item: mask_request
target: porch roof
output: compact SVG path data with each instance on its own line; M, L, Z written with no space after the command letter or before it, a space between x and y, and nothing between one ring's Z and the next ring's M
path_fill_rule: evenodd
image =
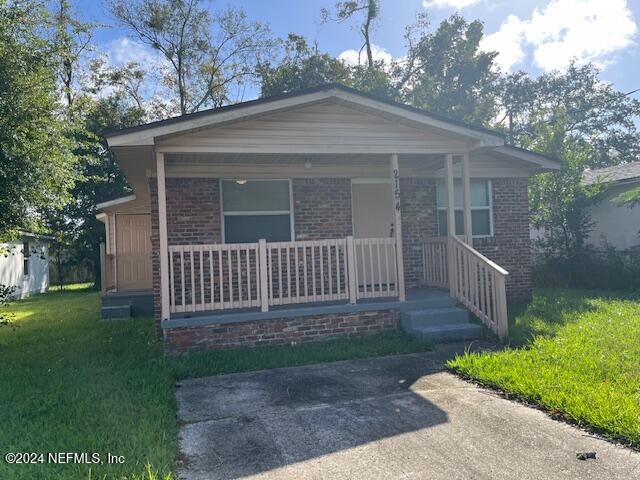
M104 135L110 147L122 145L152 145L154 138L192 130L233 120L318 102L332 98L400 117L404 117L416 122L448 131L478 140L484 145L504 145L504 137L500 132L456 120L402 103L382 98L339 84L331 83L294 92L262 98L178 116L133 127L106 132Z

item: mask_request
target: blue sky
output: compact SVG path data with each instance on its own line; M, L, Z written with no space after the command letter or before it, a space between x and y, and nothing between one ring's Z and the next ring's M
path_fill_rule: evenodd
M401 57L404 51L403 35L405 26L414 22L417 13L427 10L434 28L445 18L457 11L469 20L478 19L484 21L486 38L483 48L499 51L498 62L504 70L524 70L534 75L556 68L563 69L572 57L581 62L592 61L603 68L602 78L612 83L617 89L627 92L640 87L640 0L381 0L381 18L374 33L373 40L382 58ZM209 3L211 10L223 9L227 4L242 7L251 19L269 23L274 33L282 37L291 32L302 34L312 41L317 40L321 49L344 59L353 61L354 53L348 50L358 49L361 41L356 30L347 24L332 23L320 25L319 12L322 7L332 7L335 2L330 0L217 0ZM127 32L119 28L105 28L97 31L94 39L99 51L107 53L114 63L130 60L145 61L151 54L149 49L127 38ZM83 2L76 5L81 17L102 23L114 24L101 2ZM253 97L258 93L254 90L246 92L245 99Z

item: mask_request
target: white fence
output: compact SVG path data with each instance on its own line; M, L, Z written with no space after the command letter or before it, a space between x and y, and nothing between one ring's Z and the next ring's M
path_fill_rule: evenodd
M270 306L321 302L349 301L355 304L359 298L386 297L398 296L397 275L397 256L394 238L379 238L357 239L348 237L340 239L282 242L268 242L261 240L257 243L193 245L169 245L170 312L176 313L259 307L266 312Z

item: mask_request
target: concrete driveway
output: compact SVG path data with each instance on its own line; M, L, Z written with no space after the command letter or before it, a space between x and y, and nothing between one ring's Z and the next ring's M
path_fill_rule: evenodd
M453 345L432 353L369 359L204 378L182 382L177 389L182 465L178 475L185 479L225 479L243 477L266 479L474 479L640 479L640 454L611 444L568 425L551 419L540 411L506 400L442 371L442 361L461 345ZM595 451L598 459L583 461L576 459L576 452Z

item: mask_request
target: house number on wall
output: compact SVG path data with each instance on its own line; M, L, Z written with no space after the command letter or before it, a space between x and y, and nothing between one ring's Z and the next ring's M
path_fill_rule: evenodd
M400 212L401 207L400 198L399 174L399 169L393 169L392 176L393 174L393 191L394 207L397 212Z

